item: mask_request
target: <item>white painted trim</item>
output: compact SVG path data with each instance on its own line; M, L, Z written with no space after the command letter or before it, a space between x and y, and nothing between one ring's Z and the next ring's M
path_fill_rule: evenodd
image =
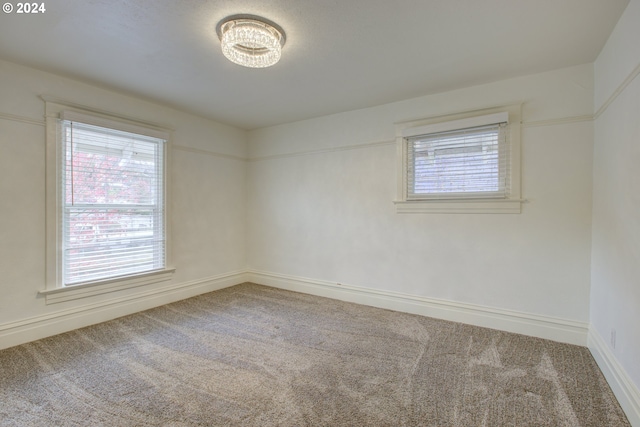
M171 280L175 269L164 269L162 270L142 273L125 277L110 278L110 279L57 288L41 290L39 294L45 296L46 304L50 304L64 302L98 295L162 282Z
M172 146L173 150L181 151L210 156L223 158L245 162L249 159L244 158L244 157L227 154L220 153L207 150L200 149L174 144Z
M77 122L94 126L118 130L129 133L133 133L150 137L166 141L171 138L171 131L154 125L150 125L130 120L125 120L120 118L114 119L103 114L99 115L93 113L61 106L62 110L59 113L59 118L64 121ZM47 106L47 115L54 109Z
M594 116L595 119L598 119L618 97L631 83L640 73L640 63L639 63L609 97L598 109Z
M522 125L523 128L536 127L544 127L560 125L575 123L594 121L594 115L583 115L581 116L565 117L561 118L544 120L533 121L529 122L523 122Z
M500 199L454 200L448 201L440 199L431 201L427 200L394 201L396 208L396 212L400 214L415 213L435 213L458 214L470 213L477 214L521 214L521 204L526 200L518 199Z
M437 299L419 296L347 285L338 283L260 271L249 270L247 274L249 282L356 303L463 323L552 340L572 344L585 346L587 342L588 324L576 321L471 304Z
M588 335L588 347L606 379L632 426L640 427L640 391L620 364L603 339L593 326L591 326Z
M0 324L0 349L6 348L110 320L205 293L236 285L247 281L247 274L243 271L237 271L192 281L160 287L102 301L60 310L46 314L4 324Z
M390 140L388 141L383 141L371 142L351 145L304 151L271 155L252 157L247 160L253 162L293 157L313 155L361 149L368 148L375 148L383 146L390 146L396 143Z
M508 112L503 111L501 112L478 116L468 117L463 119L440 122L419 126L405 128L401 130L401 137L406 138L430 134L483 126L509 122L509 116Z
M38 120L23 116L20 116L6 113L0 112L0 119L12 121L25 123L40 126L45 126L45 121L43 120Z
M155 123L132 116L122 116L112 111L108 111L77 103L54 96L44 94L39 96L40 99L45 102L45 116L55 115L56 118L59 118L59 113L63 110L75 110L83 113L87 113L105 117L121 121L124 123L141 124L147 127L161 129L170 133L176 130L164 124Z

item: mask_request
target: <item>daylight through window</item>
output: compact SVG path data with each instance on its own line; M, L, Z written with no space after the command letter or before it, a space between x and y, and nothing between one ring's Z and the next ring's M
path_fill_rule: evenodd
M408 149L407 172L407 199L440 198L481 198L485 197L500 198L507 197L509 190L509 159L506 123L498 123L489 125L422 135L407 138Z
M63 120L60 127L62 144L61 162L62 232L62 277L64 286L145 272L165 268L164 188L164 140L158 138L71 121Z

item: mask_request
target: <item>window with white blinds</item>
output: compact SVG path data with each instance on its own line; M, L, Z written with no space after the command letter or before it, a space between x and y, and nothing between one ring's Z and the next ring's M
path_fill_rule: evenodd
M407 165L406 170L407 200L440 199L507 198L510 190L510 164L508 123L503 122L412 136L407 138Z
M159 270L165 267L166 238L165 234L164 167L165 139L133 132L124 131L63 118L60 122L60 181L61 255L62 284L66 286Z
M394 203L398 214L520 214L523 201L521 197L521 129L522 103L450 114L396 124L397 193Z

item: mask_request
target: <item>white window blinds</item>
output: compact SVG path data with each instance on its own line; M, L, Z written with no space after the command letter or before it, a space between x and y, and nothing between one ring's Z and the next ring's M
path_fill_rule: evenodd
M62 275L64 286L157 270L165 267L164 184L164 165L165 139L136 133L69 120L61 120L61 170L60 177L62 233Z
M407 200L429 199L484 198L507 198L510 190L510 161L507 123L503 122L406 137L407 149L406 169L407 177Z

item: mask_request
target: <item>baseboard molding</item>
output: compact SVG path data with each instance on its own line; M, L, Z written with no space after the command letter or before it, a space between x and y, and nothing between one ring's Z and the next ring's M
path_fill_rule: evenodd
M588 324L580 322L470 304L360 287L319 280L259 271L237 271L193 281L170 285L142 291L133 294L79 306L0 325L0 349L6 348L87 326L205 293L236 285L247 281L269 286L382 308L427 316L543 338L566 343L587 346Z
M0 325L0 349L6 348L110 320L205 293L236 285L248 281L245 271L241 271L212 276L207 278L176 284L168 285L102 301L79 306Z
M248 273L248 281L259 284L351 302L377 307L480 326L577 345L586 346L587 342L588 324L574 321L507 310L405 294L346 285L332 282L251 270Z
M640 391L627 374L598 332L591 326L588 335L588 347L624 411L632 426L640 427Z

